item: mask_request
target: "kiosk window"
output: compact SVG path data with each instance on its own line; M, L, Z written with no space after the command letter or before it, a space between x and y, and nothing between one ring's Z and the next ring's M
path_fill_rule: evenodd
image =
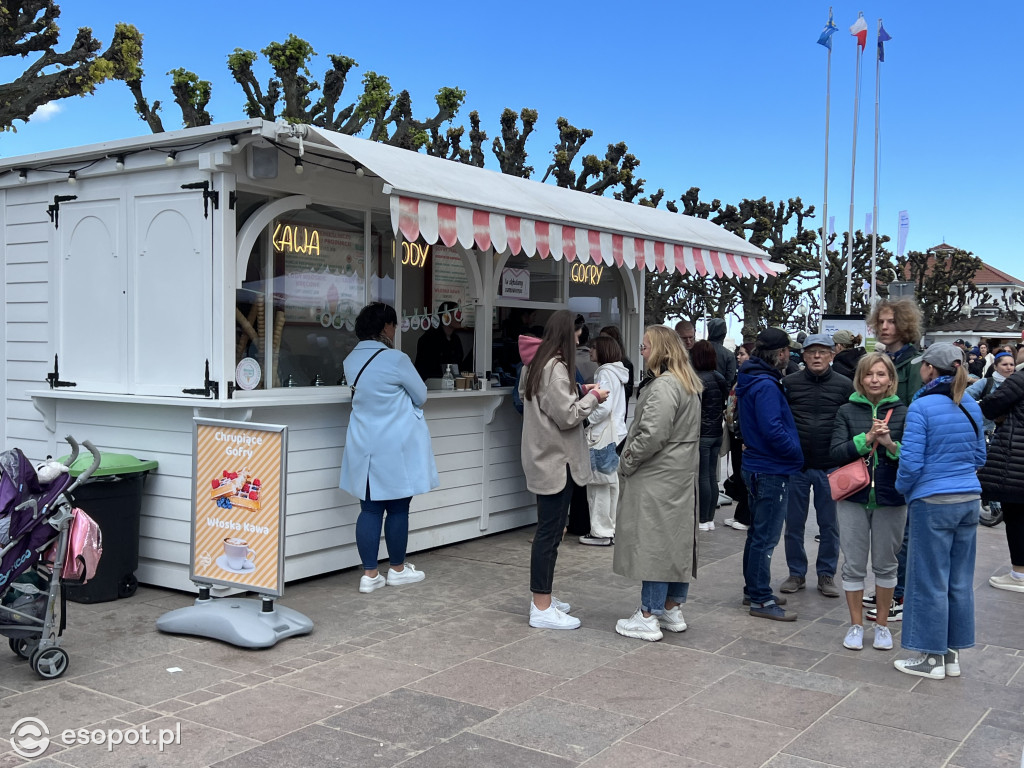
M248 263L248 274L236 297L236 361L251 358L258 362L262 372L254 388L336 385L341 381L343 360L356 343L354 331L355 318L365 301L365 213L317 206L290 212L274 220L258 239ZM375 284L386 285L386 280L375 280Z

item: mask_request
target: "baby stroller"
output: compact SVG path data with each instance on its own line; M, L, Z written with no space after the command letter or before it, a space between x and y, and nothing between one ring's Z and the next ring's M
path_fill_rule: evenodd
M30 663L32 669L45 680L61 677L68 667L68 654L60 645L60 638L66 626L62 585L62 573L68 551L70 534L76 513L72 506L70 492L90 476L100 464L100 452L88 441L83 443L93 456L93 464L75 480L66 472L59 473L50 482L41 482L34 467L18 448L0 453L0 635L8 637L11 650ZM79 455L79 444L69 435L66 439L72 448L71 465ZM58 599L61 606L59 624L57 618Z

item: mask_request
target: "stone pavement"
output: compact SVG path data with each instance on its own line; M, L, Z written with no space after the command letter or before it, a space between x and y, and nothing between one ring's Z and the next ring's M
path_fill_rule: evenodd
M142 587L132 599L94 606L70 604L66 644L72 667L60 681L42 681L11 653L0 654L0 766L209 766L251 768L290 766L470 766L704 768L822 768L826 766L904 768L1019 768L1024 737L1024 595L991 589L986 579L1008 568L1004 531L980 528L976 578L978 647L962 654L963 677L935 681L901 675L890 666L901 651L879 652L869 646L859 653L842 648L846 617L844 600L821 597L812 586L789 599L800 620L781 624L748 616L741 606L740 555L744 534L725 528L701 535L701 567L684 614L691 628L654 644L615 635L614 621L633 613L640 587L611 573L611 550L563 542L556 575L556 595L571 602L584 627L574 632L529 629L526 621L530 528L418 554L410 559L428 575L421 584L357 594L358 571L352 570L288 586L283 604L308 614L316 624L314 632L264 651L245 651L212 640L157 634L153 622L162 612L191 603L189 595ZM41 718L56 739L63 729L148 729L152 740L161 728L181 738L160 752L154 745L51 745L40 759L22 760L7 739L13 723L26 715ZM787 575L780 546L775 561L776 584ZM814 552L813 524L808 525L808 550Z

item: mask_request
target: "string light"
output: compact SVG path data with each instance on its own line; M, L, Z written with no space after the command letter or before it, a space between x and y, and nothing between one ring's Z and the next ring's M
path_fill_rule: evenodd
M26 184L28 180L28 171L25 169L21 169L19 172L18 184Z
M359 163L355 163L355 175L360 178L364 178L365 172L363 166Z
M177 155L177 151L171 150L167 155L165 160L165 164L169 166L174 165Z
M72 170L68 172L67 184L73 185L77 184L77 175L76 171Z
M294 169L296 174L299 175L303 174L304 170L303 162L302 162L301 158L295 157L295 164Z
M116 156L115 165L116 170L123 171L125 167L125 154L121 154Z

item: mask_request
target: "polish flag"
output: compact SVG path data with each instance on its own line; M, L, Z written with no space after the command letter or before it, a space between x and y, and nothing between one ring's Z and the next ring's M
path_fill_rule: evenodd
M858 44L861 49L865 49L868 29L866 22L862 14L860 14L854 25L850 26L850 33L857 38Z

